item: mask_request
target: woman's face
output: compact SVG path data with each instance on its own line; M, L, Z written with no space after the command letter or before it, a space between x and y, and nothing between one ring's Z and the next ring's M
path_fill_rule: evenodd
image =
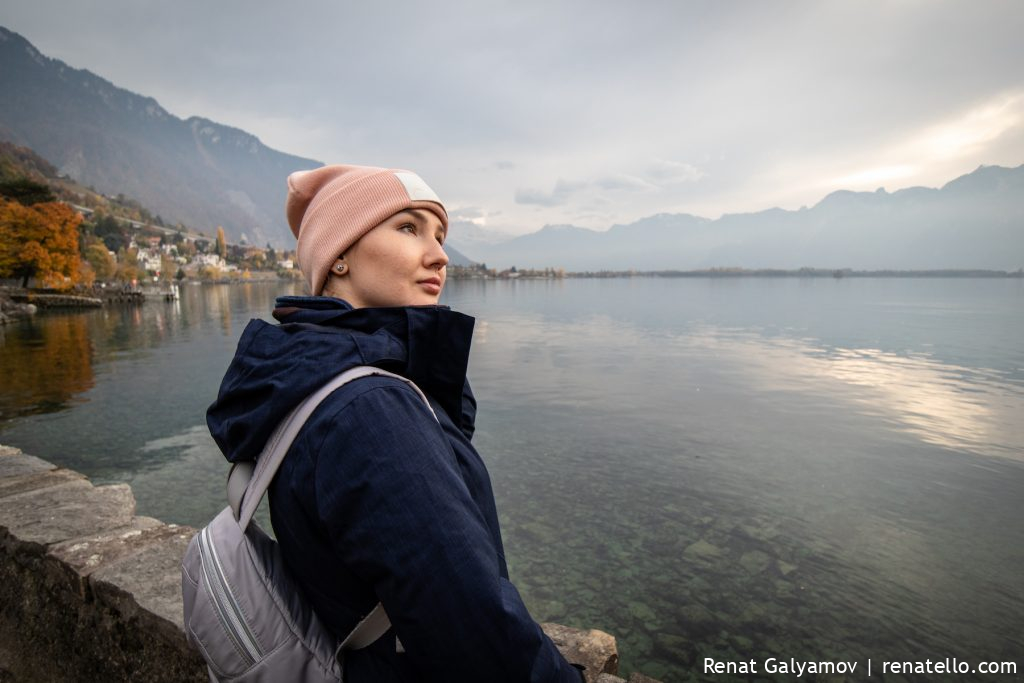
M333 268L323 291L324 295L344 299L356 308L437 304L445 282L448 258L442 248L446 233L444 225L433 212L423 209L407 209L396 214L369 231L347 250L343 256L347 269L341 276Z

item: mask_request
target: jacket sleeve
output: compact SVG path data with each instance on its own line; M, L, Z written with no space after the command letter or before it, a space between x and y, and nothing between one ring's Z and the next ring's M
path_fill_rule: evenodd
M498 553L484 517L467 486L458 460L442 429L413 390L392 380L365 390L335 412L318 453L316 467L316 510L337 554L353 574L372 586L387 612L408 659L422 680L455 682L508 681L539 683L580 683L580 672L567 663L529 614L514 586L501 575Z

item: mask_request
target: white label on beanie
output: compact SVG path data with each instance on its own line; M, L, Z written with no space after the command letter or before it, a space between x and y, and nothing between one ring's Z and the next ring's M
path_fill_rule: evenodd
M418 175L408 172L397 172L395 175L403 185L411 201L432 201L440 204L442 203L436 194Z

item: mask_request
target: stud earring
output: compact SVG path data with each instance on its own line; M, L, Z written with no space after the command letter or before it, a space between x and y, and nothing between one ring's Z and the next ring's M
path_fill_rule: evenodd
M346 271L347 265L343 263L337 263L334 268L337 274L341 275Z

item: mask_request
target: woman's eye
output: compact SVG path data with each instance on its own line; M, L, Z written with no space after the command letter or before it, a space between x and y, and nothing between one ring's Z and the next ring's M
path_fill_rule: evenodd
M399 227L399 231L405 231L415 235L416 229L414 225L410 224L404 224Z

